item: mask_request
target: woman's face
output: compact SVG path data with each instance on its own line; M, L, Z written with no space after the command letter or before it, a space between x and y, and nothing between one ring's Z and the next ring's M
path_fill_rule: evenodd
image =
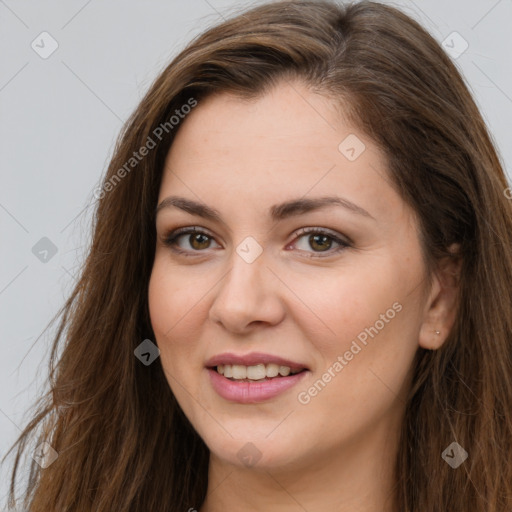
M158 201L156 253L149 288L150 316L167 380L182 409L217 460L232 464L263 467L310 466L332 455L367 452L369 458L398 434L410 369L427 309L426 282L415 215L390 185L384 157L371 140L341 119L329 101L296 82L293 86L282 84L256 101L246 101L222 93L201 102L183 122L167 158ZM197 231L176 234L185 228Z

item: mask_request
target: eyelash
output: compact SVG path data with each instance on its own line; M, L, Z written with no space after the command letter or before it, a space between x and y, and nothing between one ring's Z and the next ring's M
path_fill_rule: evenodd
M323 228L311 228L302 228L295 234L297 238L310 234L318 234L326 236L340 246L333 250L321 251L313 251L309 257L314 258L319 258L331 256L353 246L351 241L343 240L329 231ZM202 229L203 228L193 227L182 228L172 231L163 237L163 243L172 250L177 253L187 257L192 257L197 256L204 251L198 250L188 251L177 247L176 242L181 236L199 233L212 239L215 238ZM324 251L327 255L323 255Z

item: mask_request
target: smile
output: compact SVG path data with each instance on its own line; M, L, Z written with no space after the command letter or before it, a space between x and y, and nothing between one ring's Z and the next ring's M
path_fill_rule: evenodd
M305 369L292 369L287 366L271 363L269 364L260 364L248 366L242 365L228 365L230 364L216 366L217 372L227 378L234 380L243 380L258 381L266 379L281 377L285 377L291 374L299 373Z

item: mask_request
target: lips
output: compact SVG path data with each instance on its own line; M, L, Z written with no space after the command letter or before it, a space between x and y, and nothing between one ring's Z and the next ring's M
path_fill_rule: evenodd
M210 358L206 364L206 368L211 386L218 395L227 401L245 404L264 402L278 396L293 387L309 374L309 369L305 364L277 356L261 353L252 353L244 355L238 355L230 353L224 353ZM262 380L252 380L248 379L234 380L222 375L218 370L223 368L240 366L253 367L259 365L272 365L289 368L292 374L284 376L279 375L274 378L266 378Z

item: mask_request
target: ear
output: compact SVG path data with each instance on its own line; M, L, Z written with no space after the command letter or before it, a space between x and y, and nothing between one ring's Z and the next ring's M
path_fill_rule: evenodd
M442 346L453 326L457 315L458 305L458 294L462 259L459 254L460 248L460 244L452 244L449 249L453 256L448 256L439 262L438 268L434 275L432 288L425 303L424 309L423 322L420 328L419 339L419 344L422 348L430 350L436 350Z

